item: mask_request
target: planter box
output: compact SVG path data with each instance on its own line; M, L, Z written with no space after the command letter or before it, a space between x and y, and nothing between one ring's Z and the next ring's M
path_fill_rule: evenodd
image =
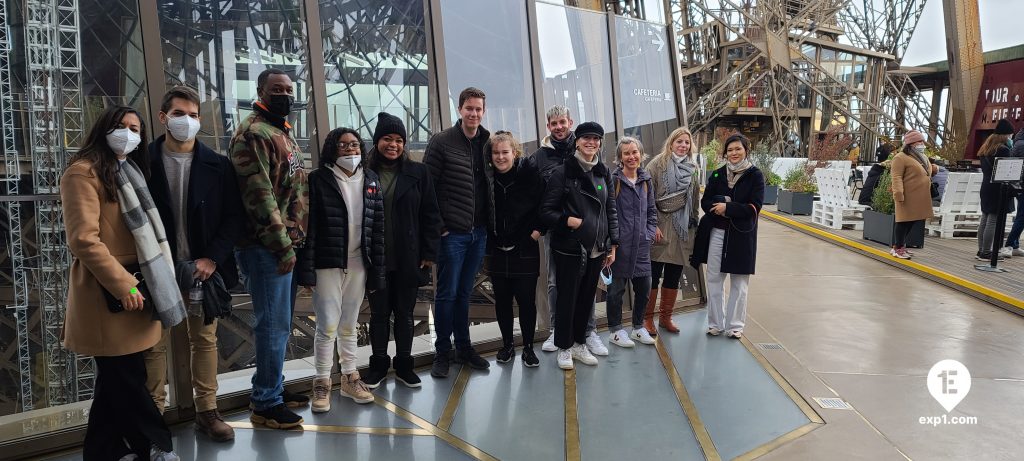
M862 213L864 222L863 227L863 237L864 239L890 246L892 245L895 225L895 219L894 215L884 214L870 210L866 210ZM923 248L925 233L925 220L917 222L911 231L907 238L907 247L914 248Z
M792 215L811 215L813 209L814 193L793 192L786 190L779 190L777 204L778 211Z
M769 205L777 203L779 190L779 186L770 185L766 185L764 194L764 198L763 203Z

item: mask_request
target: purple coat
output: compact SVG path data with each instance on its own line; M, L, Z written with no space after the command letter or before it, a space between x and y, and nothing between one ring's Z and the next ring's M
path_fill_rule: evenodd
M626 179L620 166L612 175L613 196L615 197L619 220L619 245L612 268L613 277L624 278L651 276L651 263L650 252L658 223L654 195L654 188L649 174L642 168L638 169L637 181L635 185Z

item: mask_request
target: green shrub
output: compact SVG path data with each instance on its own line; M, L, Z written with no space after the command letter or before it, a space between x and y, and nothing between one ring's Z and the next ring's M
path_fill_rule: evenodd
M773 186L778 186L781 182L781 178L771 170L777 154L771 150L771 144L766 140L761 140L752 150L750 157L751 161L764 175L766 181L766 185Z
M874 190L872 196L872 210L880 213L889 214L894 214L894 200L890 189L892 184L892 180L890 170L886 169L879 179L878 185Z
M704 164L705 171L709 174L722 166L725 162L720 157L722 147L721 143L717 139L712 141L700 149L701 154L703 155L705 166Z
M782 181L783 188L790 191L795 192L813 193L817 192L817 186L808 174L806 168L802 167L798 167L790 170Z

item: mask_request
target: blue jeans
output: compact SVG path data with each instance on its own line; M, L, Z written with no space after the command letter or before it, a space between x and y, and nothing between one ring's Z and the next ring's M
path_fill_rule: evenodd
M469 297L472 291L477 273L480 269L485 252L487 234L485 226L478 226L471 232L452 232L441 238L435 299L435 327L437 336L435 348L437 354L447 354L452 348L451 338L454 332L454 342L457 350L468 350L472 346L469 335Z
M627 282L631 281L634 299L632 309L632 325L634 329L642 328L645 309L649 299L652 281L651 275L633 278L613 277L612 283L608 288L608 294L606 304L609 332L613 333L622 328L622 315L623 297L626 293Z
M1021 248L1019 240L1021 235L1024 230L1024 194L1017 195L1017 210L1010 233L1008 234L1005 246L1011 247L1015 249Z
M256 371L252 379L253 388L251 400L257 410L264 410L282 403L283 383L283 368L286 350L291 330L292 310L292 273L282 275L277 273L278 258L265 248L259 247L250 247L236 250L235 255L240 270L244 275L246 288L251 297L256 323L253 329L256 349Z

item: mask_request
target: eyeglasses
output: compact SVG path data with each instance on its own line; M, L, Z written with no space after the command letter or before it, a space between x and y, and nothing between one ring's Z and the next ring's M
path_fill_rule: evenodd
M344 149L352 150L356 150L361 148L361 143L357 142L359 141L356 141L348 143L343 143L339 142L337 147L341 150L346 150Z

